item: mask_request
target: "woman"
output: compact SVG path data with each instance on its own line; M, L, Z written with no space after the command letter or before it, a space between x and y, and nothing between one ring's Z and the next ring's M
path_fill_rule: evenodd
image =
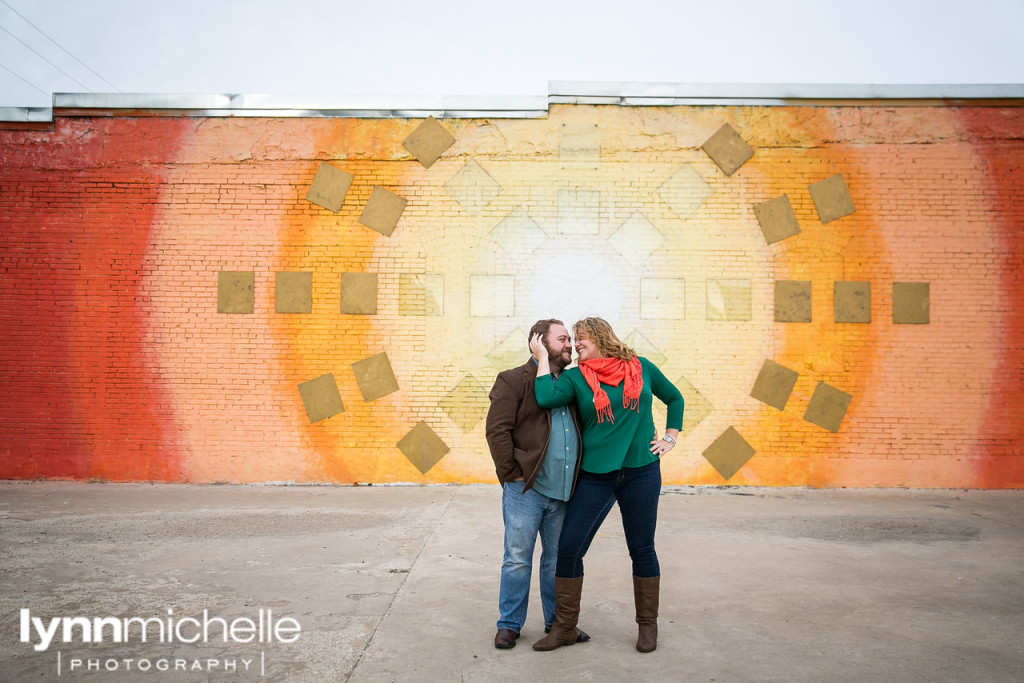
M583 557L614 502L619 505L628 549L632 560L635 608L638 631L637 650L648 653L656 649L660 578L660 568L654 546L658 502L661 486L660 457L673 448L682 422L684 398L655 365L622 343L607 322L600 318L585 318L574 325L579 366L564 371L554 383L548 376L548 350L536 335L530 341L531 352L538 361L538 377L534 384L538 405L548 409L576 402L582 428L583 451L577 487L566 512L560 537L555 580L556 601L555 622L547 636L533 644L535 650L546 651L577 642L576 630L583 580ZM652 407L654 395L667 405L666 435L658 439L653 422Z

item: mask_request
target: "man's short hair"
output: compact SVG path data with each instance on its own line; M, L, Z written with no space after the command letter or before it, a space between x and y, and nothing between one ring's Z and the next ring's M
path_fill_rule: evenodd
M542 341L544 341L551 326L555 324L562 325L564 328L564 323L562 321L555 319L538 320L531 328L528 337L528 342L536 334L540 334Z

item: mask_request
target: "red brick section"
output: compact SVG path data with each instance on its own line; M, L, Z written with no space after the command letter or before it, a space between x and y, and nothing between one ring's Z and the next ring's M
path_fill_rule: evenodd
M964 108L958 112L977 153L987 161L990 170L984 174L992 221L1000 226L1003 237L1003 261L1001 265L1002 300L1000 308L1008 312L1003 322L1004 343L1000 363L990 382L988 416L983 433L979 435L980 452L986 456L977 472L977 486L983 488L1024 488L1024 347L1019 343L1024 337L1024 180L1024 132L1018 110L994 108Z
M161 166L172 158L180 138L193 124L187 120L140 119L130 126L122 120L59 120L56 131L0 131L0 385L5 389L0 397L0 478L43 477L124 480L181 480L179 459L158 377L148 364L145 334L149 309L139 287L148 272L147 251L154 208L161 188Z

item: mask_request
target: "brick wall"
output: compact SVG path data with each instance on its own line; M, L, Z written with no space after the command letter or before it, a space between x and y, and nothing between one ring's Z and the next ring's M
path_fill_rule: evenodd
M526 331L537 318L600 315L679 386L688 401L684 437L662 464L665 483L800 486L1020 487L1024 485L1022 263L1024 110L1013 106L642 107L555 105L544 119L441 119L440 126L454 141L433 164L423 164L403 144L424 119L238 118L59 114L52 129L0 130L0 477L229 482L486 482L495 480L483 435L486 396L497 370L526 361ZM306 198L323 163L352 175L337 211ZM705 144L727 123L753 154L728 175ZM407 200L390 234L364 225L376 186ZM772 240L770 222L754 208L786 195L798 233ZM311 273L311 290L285 288L278 273ZM310 303L307 312L278 312L293 295ZM788 282L810 290L810 300L783 296ZM236 290L220 274L247 273Z

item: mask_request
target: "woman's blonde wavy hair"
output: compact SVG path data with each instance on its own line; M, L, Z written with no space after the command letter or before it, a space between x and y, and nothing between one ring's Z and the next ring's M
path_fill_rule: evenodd
M604 356L616 358L625 361L631 360L637 356L636 352L619 340L609 323L600 317L589 317L577 321L573 326L573 334L575 338L584 337L594 342L599 350Z

